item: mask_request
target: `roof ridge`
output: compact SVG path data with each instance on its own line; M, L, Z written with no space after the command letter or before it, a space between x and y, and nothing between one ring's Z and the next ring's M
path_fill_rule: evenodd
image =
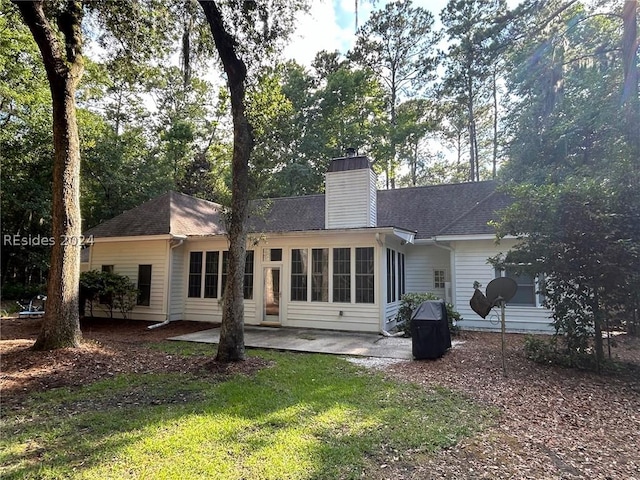
M463 185L473 185L493 183L497 183L497 180L484 180L480 181L470 181L454 183L445 183L429 185L424 185L408 187L404 187L389 189L377 189L378 192L394 192L410 190L423 189L431 189L449 187L455 187Z
M326 194L324 193L311 193L313 194L301 195L293 195L282 197L266 197L252 200L257 202L262 201L273 201L291 199L296 199L312 197L320 196L324 196Z
M189 198L194 199L200 202L205 202L214 205L218 207L224 207L222 204L205 199L200 198L193 195L187 194L178 191L172 190L170 190L165 194L162 195L170 194L170 197L172 201L173 199L173 194L176 194L180 196ZM155 197L158 198L160 197Z

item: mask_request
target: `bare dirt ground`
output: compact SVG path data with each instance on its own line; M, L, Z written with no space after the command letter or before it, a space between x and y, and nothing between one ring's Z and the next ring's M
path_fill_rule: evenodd
M528 361L523 354L523 335L507 336L507 377L502 374L500 335L468 332L459 337L465 343L451 350L440 360L391 363L384 367L384 375L419 384L429 389L442 386L461 392L497 412L495 425L449 449L430 455L403 452L376 459L380 467L369 478L385 479L474 479L478 478L523 479L601 479L640 480L640 339L623 336L617 337L611 355L628 366L615 374L599 374L539 365ZM205 371L217 376L239 373L250 373L264 366L264 362L254 358L241 364L222 366L201 357L183 357L150 349L149 345L170 337L212 327L194 322L178 322L153 330L147 330L148 322L89 320L82 324L84 340L81 348L37 353L29 350L40 328L40 320L2 319L0 337L2 410L19 408L20 400L33 392L64 386L80 385L121 373L138 372L188 372Z

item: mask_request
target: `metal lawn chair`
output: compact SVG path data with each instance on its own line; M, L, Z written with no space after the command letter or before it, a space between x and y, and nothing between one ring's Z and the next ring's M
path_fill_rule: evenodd
M45 303L47 299L47 295L39 294L34 297L26 304L20 303L22 302L17 302L20 306L22 310L18 313L19 318L40 318L44 316L45 312Z

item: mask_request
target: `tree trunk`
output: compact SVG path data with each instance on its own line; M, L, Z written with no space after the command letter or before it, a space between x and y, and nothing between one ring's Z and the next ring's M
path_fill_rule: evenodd
M78 346L81 339L78 302L79 292L80 248L78 244L81 233L81 219L79 197L80 165L80 153L75 100L76 89L84 70L81 27L83 13L80 1L67 1L57 17L57 27L64 37L64 46L60 45L57 35L45 15L42 1L30 2L18 2L17 5L41 52L52 95L54 152L52 221L55 244L52 249L48 282L46 310L41 331L34 345L36 351Z
M476 136L473 100L473 80L471 76L471 72L469 67L467 83L467 101L468 123L469 145L470 158L469 161L469 181L475 181L477 166L477 161L475 143Z
M247 239L246 222L248 216L249 192L249 160L253 146L252 128L245 114L245 82L247 71L245 64L237 55L235 49L236 43L233 37L226 31L221 12L214 1L199 0L208 21L216 47L226 72L231 101L234 130L234 142L232 164L232 197L231 214L228 221L229 252L228 277L223 300L223 313L219 344L216 360L223 362L240 361L245 359L244 336L244 275L246 256L246 243Z
M602 334L602 327L603 323L602 318L602 312L599 300L599 294L595 288L592 304L592 308L594 319L594 347L596 358L598 372L600 372L601 365L604 359L604 348Z
M638 58L637 53L640 40L638 36L638 4L637 0L625 0L623 10L623 30L622 45L623 67L624 76L623 81L623 89L622 96L624 104L624 111L628 128L627 136L633 153L636 157L640 154L640 106L639 89L640 73L638 67ZM634 173L637 175L640 173L636 170Z
M386 186L388 188L395 189L396 160L397 152L397 144L396 140L397 130L397 114L396 110L397 94L397 88L395 79L396 73L392 71L391 85L390 114L391 131L390 140L390 160L389 158L390 166L388 167L387 178L387 182Z
M497 167L498 145L498 109L497 86L497 65L492 72L492 85L493 107L493 144L492 167L492 179L495 180L497 175Z

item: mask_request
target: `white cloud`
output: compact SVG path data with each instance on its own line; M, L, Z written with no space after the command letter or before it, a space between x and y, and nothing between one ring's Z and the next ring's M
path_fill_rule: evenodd
M325 1L313 1L309 13L299 14L298 26L295 33L291 37L289 45L284 49L284 57L294 59L304 65L310 65L317 52L321 50L333 51L337 50L344 52L349 49L354 37L353 25L344 28L340 27L333 2Z
M309 66L318 51L323 50L332 51L337 50L345 54L352 46L355 40L355 1L358 1L358 25L364 24L373 10L379 10L391 0L376 1L374 6L371 1L361 0L312 0L309 13L299 14L296 31L291 37L289 45L284 49L284 58L293 59L302 64ZM412 5L421 7L431 12L436 20L436 28L441 28L439 17L441 11L446 7L448 0L414 0ZM514 8L521 0L507 0L509 7Z

